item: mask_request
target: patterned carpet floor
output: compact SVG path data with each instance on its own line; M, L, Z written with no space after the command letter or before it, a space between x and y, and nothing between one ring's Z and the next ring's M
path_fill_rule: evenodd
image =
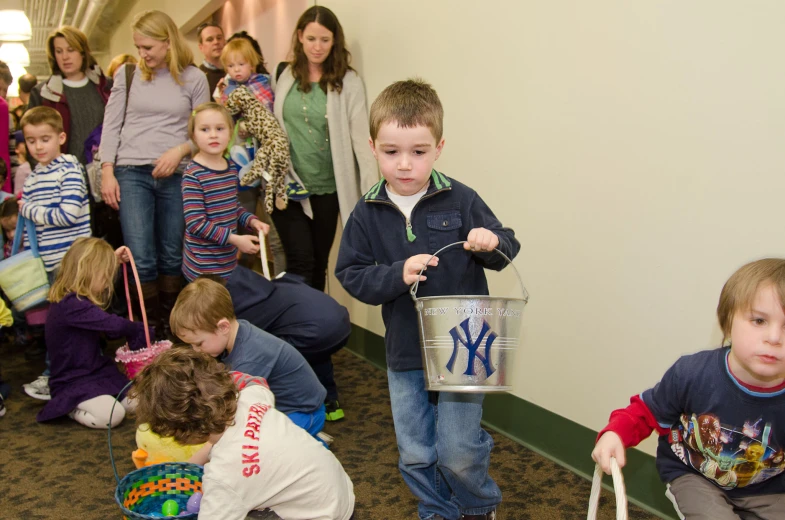
M34 379L43 370L43 361L27 362L20 351L4 344L0 349L0 367L4 378L14 389L6 403L8 412L0 420L0 519L21 520L50 519L101 520L122 518L113 497L116 485L110 461L106 432L87 429L68 419L39 424L34 419L43 402L24 395L21 385ZM416 519L416 503L397 470L397 453L385 373L344 350L335 356L336 374L346 418L338 423L328 423L325 431L336 438L332 449L354 482L356 498L356 519ZM497 515L498 520L553 520L585 518L590 490L589 482L496 432L492 432L494 439L491 473L501 488L504 498ZM126 420L112 435L114 457L121 477L134 469L130 455L135 446L133 420ZM614 499L604 492L599 519L615 519ZM638 520L658 518L632 506L628 518Z

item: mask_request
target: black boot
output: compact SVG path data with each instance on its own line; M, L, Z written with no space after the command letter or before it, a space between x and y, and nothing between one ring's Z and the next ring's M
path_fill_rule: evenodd
M181 276L163 275L159 277L159 296L161 311L160 320L162 331L166 338L174 342L179 342L179 339L172 333L169 318L183 285L183 280Z

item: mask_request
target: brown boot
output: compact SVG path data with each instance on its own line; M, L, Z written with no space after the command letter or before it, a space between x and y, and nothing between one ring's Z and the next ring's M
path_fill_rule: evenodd
M163 275L159 277L159 297L161 308L161 313L160 320L162 332L166 338L174 342L179 342L178 338L172 333L169 320L170 313L175 304L183 285L183 281L182 276Z

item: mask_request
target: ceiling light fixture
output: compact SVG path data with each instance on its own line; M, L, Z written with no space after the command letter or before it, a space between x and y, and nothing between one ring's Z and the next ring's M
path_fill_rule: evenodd
M5 41L29 41L32 37L32 28L29 20L23 9L23 0L0 0L0 40Z
M8 64L17 64L25 67L30 65L30 56L24 44L17 42L7 42L0 45L0 60L1 60Z

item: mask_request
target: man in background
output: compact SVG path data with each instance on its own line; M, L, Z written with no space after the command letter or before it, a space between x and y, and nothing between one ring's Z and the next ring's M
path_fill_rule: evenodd
M218 83L224 76L225 74L220 58L225 44L225 39L223 31L221 27L211 22L201 24L197 29L198 45L204 57L204 61L199 67L205 74L208 80L210 97L214 101L213 94Z
M37 77L31 73L27 73L18 78L19 93L18 96L20 102L19 105L24 107L25 111L29 103L30 93L37 83Z

